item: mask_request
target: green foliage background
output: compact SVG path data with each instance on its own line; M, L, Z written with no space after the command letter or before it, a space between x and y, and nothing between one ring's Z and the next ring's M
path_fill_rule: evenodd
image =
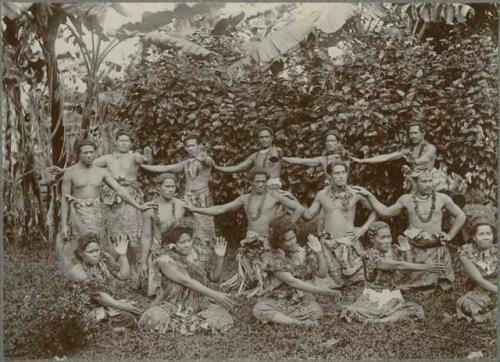
M247 73L245 80L233 81L226 76L227 63L222 59L202 60L179 56L166 51L160 53L159 60L151 62L144 60L121 85L126 95L116 118L129 123L136 133L138 146L152 145L155 151L154 163L168 164L181 160L184 155L182 140L189 131L196 130L201 134L209 151L218 164L234 164L243 160L254 150L256 141L254 131L258 125L271 126L276 132L275 144L283 148L286 155L307 157L322 154L326 129L338 129L344 137L343 143L355 156L364 157L363 150L370 156L399 149L406 141L405 126L409 121L421 121L428 125L427 139L438 148L438 163L463 176L471 174L470 192L479 191L496 200L497 84L497 46L488 35L463 36L458 29L440 41L439 51L429 43L413 44L405 28L381 33L360 33L351 41L353 57L345 66L334 66L327 55L306 43L293 54L295 62L304 66L304 72L285 79L257 69ZM390 162L373 166L352 165L351 183L366 186L388 205L403 193L401 163ZM324 179L320 170L286 166L283 177L286 185L304 204L309 204L317 191L322 187ZM228 202L249 186L243 174L229 175L213 172L212 188L216 204ZM241 237L243 228L234 228L235 222L244 223L241 212L236 219L227 215L217 221L226 234ZM230 52L215 36L211 44L219 53ZM145 178L146 185L152 186L150 178ZM469 202L483 202L487 200L469 200Z

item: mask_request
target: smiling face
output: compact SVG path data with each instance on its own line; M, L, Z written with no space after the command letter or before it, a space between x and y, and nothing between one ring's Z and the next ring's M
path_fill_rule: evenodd
M390 229L386 227L381 227L383 228L378 229L376 235L374 236L372 240L373 244L376 249L381 251L386 252L391 248L392 238L391 234Z
M90 167L92 164L95 158L95 151L96 151L94 147L90 145L85 145L81 147L80 152L80 161L86 166Z
M411 142L416 145L422 141L424 137L424 133L422 131L419 126L415 125L409 128L409 137Z
M82 262L88 265L92 266L97 265L100 260L101 254L101 250L99 244L94 242L90 242L86 247L81 256L82 258Z
M185 145L185 149L189 156L196 156L199 152L199 147L198 143L196 139L187 139Z
M476 244L478 248L478 249L482 250L490 248L493 242L493 231L490 225L480 225L476 228L476 232L473 236L473 240Z
M126 135L121 135L117 138L116 145L117 143L117 148L119 153L127 153L131 149L131 145L132 145L130 137Z
M347 184L347 175L348 177L347 168L343 165L335 165L332 170L331 174L331 178L335 186L343 186Z
M168 178L167 178L161 183L159 192L161 197L167 200L171 199L175 196L176 192L176 185L175 180Z
M279 245L282 250L287 251L292 251L298 245L297 243L297 239L296 234L294 230L288 230L284 235L281 240Z
M336 136L334 135L328 135L326 139L325 145L328 152L332 152L336 150L338 148L339 144L339 142Z
M181 234L176 243L176 251L183 255L188 255L191 253L193 244L192 238L189 234L185 233Z
M265 130L261 130L258 135L259 143L261 149L265 149L269 148L272 144L273 138L270 132L269 131L264 129Z

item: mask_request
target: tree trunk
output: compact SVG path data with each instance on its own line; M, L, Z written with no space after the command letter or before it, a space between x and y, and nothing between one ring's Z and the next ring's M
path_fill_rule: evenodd
M51 124L51 131L52 137L51 141L52 153L52 159L53 165L64 167L67 155L63 154L64 138L64 127L62 118L63 114L63 106L61 98L61 87L57 64L55 45L57 35L62 19L62 14L54 9L45 23L47 27L41 31L43 50L47 63L47 76L50 102ZM58 229L59 221L59 204L54 201L53 220L52 219L54 231Z

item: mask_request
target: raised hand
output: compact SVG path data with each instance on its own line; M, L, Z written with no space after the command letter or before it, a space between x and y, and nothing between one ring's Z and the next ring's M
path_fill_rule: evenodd
M311 249L312 251L316 253L320 253L322 249L322 248L321 244L319 240L316 236L310 234L307 236L308 242L307 240L307 244Z
M222 237L217 237L216 240L215 247L214 245L214 250L215 254L219 257L224 257L226 252L227 245L227 241Z
M153 208L153 205L151 203L147 203L145 204L141 204L140 203L139 208L141 211L145 211L151 208Z
M398 237L399 249L402 251L407 251L411 249L409 243L408 239L407 237L403 235L399 235Z
M113 247L115 251L118 255L126 255L128 246L130 239L131 238L127 235L119 235L117 239L118 240L114 240L110 237Z
M152 149L148 146L146 146L143 151L143 157L146 162L148 162L152 160Z
M195 207L188 201L184 199L182 201L182 206L186 209L192 212Z

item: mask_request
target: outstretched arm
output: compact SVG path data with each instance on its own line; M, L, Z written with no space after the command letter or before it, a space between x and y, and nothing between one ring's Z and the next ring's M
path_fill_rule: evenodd
M404 261L395 260L387 258L381 258L379 262L378 269L385 270L402 270L414 272L417 271L424 271L431 272L440 273L445 271L445 265L437 263L428 264L418 263L412 263Z
M485 279L471 260L464 256L460 255L459 254L459 258L463 265L466 272L468 276L475 284L484 289L491 292L497 293L497 286Z
M188 275L180 272L172 263L165 261L159 261L160 268L163 275L174 282L182 285L205 296L214 300L228 309L232 308L233 303L229 297L225 294L211 289L194 279L193 279Z
M252 154L252 155L242 162L236 165L232 166L219 166L215 164L212 166L217 170L226 173L231 173L243 171L251 167L254 161L255 155L256 154Z
M183 162L179 162L179 163L168 165L152 165L140 164L140 167L145 170L148 171L155 173L163 173L170 172L177 173L182 171L183 169Z
M241 195L239 197L232 201L228 203L222 205L218 205L204 208L197 208L188 206L188 210L194 213L198 213L206 215L214 216L222 214L236 209L244 205L243 200Z
M102 170L103 173L104 171L104 180L108 186L112 188L121 197L128 203L140 210L144 210L146 208L145 207L136 202L134 198L120 185L118 183L111 175L107 170Z
M336 290L319 287L296 278L289 272L274 272L273 275L284 283L293 288L301 290L306 292L324 295L331 296L340 296L340 292L336 291Z
M451 241L454 238L460 229L464 224L466 219L466 215L464 213L453 201L450 197L444 194L440 194L443 200L444 206L450 213L454 218L453 223L450 229L447 234L448 234Z
M282 160L287 163L301 165L309 167L314 167L321 166L321 162L320 157L307 158L291 157L283 157Z
M384 217L392 217L399 214L404 208L403 199L404 195L399 198L396 203L388 207L383 204L369 191L364 188L357 186L353 186L353 189L359 194L366 197L369 201L374 210L380 215Z
M294 211L291 217L292 221L294 222L298 221L305 211L305 209L298 201L291 199L290 199L285 196L279 194L278 192L272 191L273 196L283 205L293 210L295 210Z
M403 158L405 153L401 151L398 151L387 154L384 154L362 159L352 157L351 160L358 163L371 164L375 164L384 162L391 161Z

